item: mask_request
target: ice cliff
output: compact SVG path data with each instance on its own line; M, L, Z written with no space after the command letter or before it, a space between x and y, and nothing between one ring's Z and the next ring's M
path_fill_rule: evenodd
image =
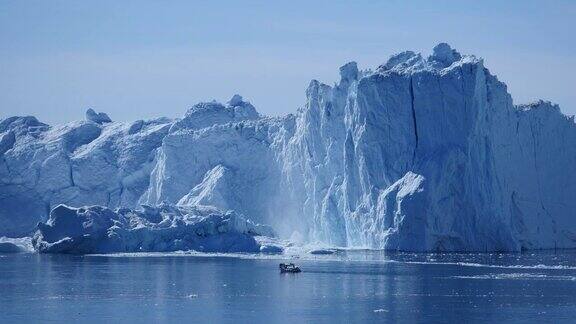
M485 68L481 59L459 53L445 44L438 44L428 58L410 51L397 54L373 71L359 71L354 61L340 68L341 79L333 87L313 80L306 91L307 104L294 115L277 118L264 117L238 95L225 104L213 102L196 104L180 119L158 119L128 123L114 122L105 114L88 111L86 120L59 126L45 125L33 117L13 117L0 120L0 236L21 236L36 232L34 243L39 251L61 251L79 244L91 251L196 249L204 243L192 234L204 223L186 222L208 207L222 223L230 212L253 224L269 224L280 237L339 246L418 251L488 251L576 247L576 126L573 118L562 114L558 106L542 101L515 107L505 85ZM140 205L171 209L156 220L170 223L169 230L147 219L138 209ZM243 230L232 230L243 240L251 240ZM82 209L55 206L62 204L70 206L101 205ZM239 244L251 252L258 247Z

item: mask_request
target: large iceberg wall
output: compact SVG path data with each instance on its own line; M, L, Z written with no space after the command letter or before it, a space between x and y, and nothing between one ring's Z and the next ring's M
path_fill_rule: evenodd
M410 51L395 55L374 71L359 71L354 61L340 68L341 80L332 87L313 80L306 91L307 104L294 115L278 118L261 117L252 106L237 95L225 105L217 103L201 103L190 109L182 119L162 119L124 123L90 120L53 127L41 123L32 117L13 117L0 121L0 235L22 235L34 230L35 222L47 220L50 209L62 203L74 206L93 205L135 208L139 205L211 206L223 211L233 210L255 222L270 224L281 237L341 246L417 251L481 251L576 247L576 126L573 119L562 114L557 106L543 101L515 107L505 85L484 67L482 60L472 56L463 56L445 44L439 44L428 58Z
M59 204L66 204L74 206L97 205L116 207L130 207L135 205L148 186L150 172L153 168L155 151L161 144L172 122L164 118L154 120L123 123L100 124L90 120L70 123L62 126L51 127L40 122L34 117L12 117L0 121L1 146L0 173L0 235L15 236L24 235L33 230L38 222L47 220L50 209Z

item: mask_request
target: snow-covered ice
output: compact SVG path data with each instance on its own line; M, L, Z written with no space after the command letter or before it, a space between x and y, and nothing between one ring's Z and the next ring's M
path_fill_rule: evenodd
M15 253L30 252L34 251L31 238L29 237L16 238L0 237L0 253Z
M211 207L179 207L164 205L157 207L146 207L139 210L121 209L114 211L102 206L76 208L60 205L53 209L47 222L38 224L38 230L31 241L38 252L51 253L65 253L76 254L149 251L156 252L187 250L206 252L260 252L271 247L260 245L254 236L274 236L272 229L263 225L255 224L231 211L223 213Z
M505 85L486 69L482 59L459 53L446 44L438 44L429 57L408 51L395 55L373 71L361 71L353 61L340 68L341 81L332 86L313 80L306 91L306 104L293 115L275 118L261 116L251 104L237 94L226 104L210 102L196 104L180 120L163 118L130 122L113 122L105 113L87 112L87 120L56 126L45 125L33 117L12 117L0 120L0 236L32 235L40 221L34 245L41 251L132 251L141 250L160 251L200 247L196 237L182 239L197 226L188 223L197 210L214 209L220 223L229 212L252 224L269 224L281 239L293 238L320 246L359 247L414 251L517 251L523 249L576 248L576 126L573 118L562 114L558 106L544 100L525 105L514 105ZM167 229L146 218L141 207L171 209L161 216L170 220ZM285 247L256 243L253 251L277 252ZM105 206L70 210L60 217L61 204L77 207L98 205ZM234 235L247 233L236 229ZM82 244L84 235L91 237Z

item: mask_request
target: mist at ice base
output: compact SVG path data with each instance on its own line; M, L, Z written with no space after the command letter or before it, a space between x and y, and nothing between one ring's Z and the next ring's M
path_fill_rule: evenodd
M49 127L32 116L0 119L0 237L27 237L36 251L60 253L98 253L191 250L214 252L278 252L293 245L417 251L510 251L514 250L576 248L576 126L573 118L561 114L559 107L545 101L515 106L504 84L491 74L478 57L462 55L446 44L438 44L429 58L409 51L397 54L373 71L359 71L354 61L340 68L341 81L332 86L313 80L306 91L307 104L293 115L274 118L261 116L251 104L236 94L227 104L212 102L195 104L182 118L115 122L106 114L88 110L86 120ZM5 239L5 249L26 249L31 244Z

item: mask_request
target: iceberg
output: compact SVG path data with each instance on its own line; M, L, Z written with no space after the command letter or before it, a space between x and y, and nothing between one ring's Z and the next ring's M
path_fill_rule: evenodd
M116 211L100 206L74 208L64 205L59 205L52 210L47 223L40 223L32 241L35 250L44 253L88 254L95 253L130 252L157 252L193 250L203 252L251 252L270 251L272 247L260 245L254 237L259 236L273 237L274 233L271 228L254 223L231 211L223 213L213 208L196 206L187 208L164 205L157 207L144 206L141 210L134 210L123 208Z
M209 223L225 223L229 214L252 224L268 224L280 240L293 238L320 246L384 249L406 251L518 251L528 249L576 248L576 126L573 118L562 114L558 106L544 100L515 106L505 84L484 67L483 60L472 55L463 55L445 43L437 45L429 57L409 51L394 55L374 70L360 70L354 61L340 67L340 80L332 86L313 80L306 91L306 105L292 114L281 117L262 116L238 94L225 104L210 102L196 104L181 118L117 122L93 111L85 120L58 126L45 125L33 117L12 117L0 120L0 236L16 237L33 235L37 251L77 253L123 251L164 251L182 249L277 252L281 247L258 245L257 235L233 226L232 232L212 232L210 239L198 239L194 231L207 225L206 207L214 212ZM153 221L146 217L146 209L161 210ZM233 237L234 244L222 243L215 237Z
M7 253L17 253L32 252L34 249L32 245L31 238L29 237L16 238L0 237L0 253L6 254Z

